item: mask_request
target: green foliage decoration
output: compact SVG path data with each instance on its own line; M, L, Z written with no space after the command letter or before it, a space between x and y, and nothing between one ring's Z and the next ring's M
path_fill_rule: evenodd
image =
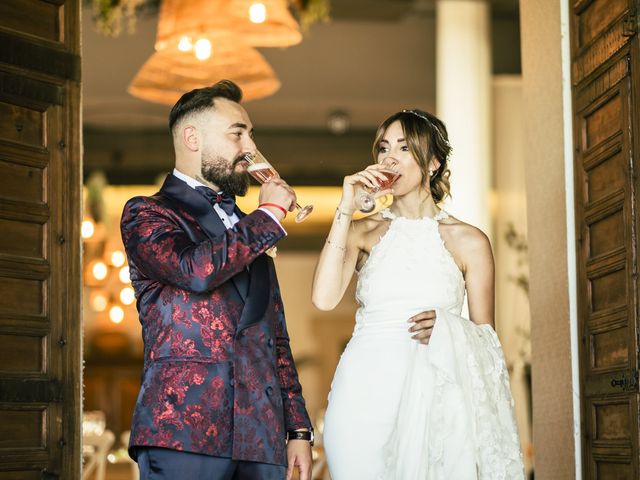
M162 0L85 0L93 9L93 19L99 32L108 36L117 37L124 31L130 34L135 33L136 18L145 13L157 13ZM312 24L319 22L328 22L330 18L330 0L288 0L290 10L300 24L303 31L307 31Z

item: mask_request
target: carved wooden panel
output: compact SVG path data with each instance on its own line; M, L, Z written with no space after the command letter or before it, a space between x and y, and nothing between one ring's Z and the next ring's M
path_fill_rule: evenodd
M43 428L47 422L46 418L47 414L46 408L40 407L25 409L0 409L0 450L23 448L38 449L46 448L47 437Z
M623 164L623 156L620 150L619 143L616 147L606 152L589 165L585 165L586 180L585 201L588 203L593 203L604 199L609 196L621 193L624 187L626 172L626 165Z
M589 225L590 254L593 257L613 252L624 247L624 233L625 227L622 209L616 212L596 221Z
M586 3L584 8L581 12L577 19L577 31L578 41L576 47L580 48L593 40L605 30L614 21L627 11L628 5L626 1L612 0L600 0Z
M637 477L634 476L634 467L629 459L619 459L615 460L607 456L595 456L595 478L602 480L633 480Z
M575 148L575 186L577 243L578 302L580 349L581 400L583 421L583 477L592 480L637 479L640 471L638 389L638 286L636 280L638 272L637 217L637 186L634 177L638 140L634 128L639 110L637 92L638 38L630 29L638 0L578 0L573 2L571 30L572 71Z
M0 3L0 232L0 397L0 479L80 479L81 320L80 315L80 195L81 191L79 37L80 2L76 0L5 0Z
M573 58L572 71L573 84L577 85L594 73L628 44L629 39L628 24L628 15L633 12L633 5L637 0L592 0L574 2L572 29L572 54Z
M43 476L42 471L38 469L30 469L31 471L24 470L20 471L10 471L0 472L0 480L42 480Z
M43 169L15 162L15 158L11 161L2 160L10 154L4 152L0 145L0 190L3 198L20 201L34 200L38 202L42 202L42 188L44 184L44 173Z
M603 442L606 444L610 442L621 442L626 445L630 444L631 436L632 414L632 408L625 399L606 402L598 401L591 403L592 413L592 427L591 429L594 443L599 442Z
M17 105L12 105L4 102L0 102L0 134L0 140L39 147L44 147L46 139L44 134L45 130L45 113L37 110Z
M591 299L591 313L598 313L604 310L626 305L627 293L627 273L625 269L620 268L605 272L590 279Z
M0 277L0 290L3 294L0 298L0 311L7 315L23 313L32 314L39 314L44 313L43 308L45 300L43 294L43 281L22 278Z
M3 27L14 30L21 34L28 34L38 38L58 42L62 41L64 27L61 22L64 18L64 6L56 4L56 2L49 2L38 0L12 0L0 2L0 18L3 18L2 25Z
M628 333L628 325L624 324L611 327L595 328L591 330L591 349L592 367L591 372L600 373L597 371L609 371L618 369L628 367L630 356L628 341L627 337Z
M0 231L11 232L11 236L0 237L0 250L10 255L15 255L43 259L44 252L43 250L44 230L40 224L29 222L23 222L7 219L0 219Z
M616 133L620 132L622 127L622 100L618 94L603 102L594 110L584 117L584 150L597 146L605 140L609 139Z
M574 87L574 95L575 103L579 109L590 104L595 100L600 97L614 86L628 74L628 62L626 56L618 57L615 62L610 66L600 75L589 82L584 82Z
M28 373L38 375L44 373L46 366L44 362L46 355L46 337L41 335L30 335L22 334L6 335L0 334L0 344L5 346L0 352L0 372L25 374Z

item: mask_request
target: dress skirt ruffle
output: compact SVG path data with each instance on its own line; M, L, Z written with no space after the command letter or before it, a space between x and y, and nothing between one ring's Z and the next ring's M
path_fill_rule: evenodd
M378 480L524 480L524 466L515 419L507 369L499 339L490 325L477 325L466 319L442 309L437 309L437 319L428 347L415 341L411 348L411 358L401 397L395 428L384 450L386 470Z

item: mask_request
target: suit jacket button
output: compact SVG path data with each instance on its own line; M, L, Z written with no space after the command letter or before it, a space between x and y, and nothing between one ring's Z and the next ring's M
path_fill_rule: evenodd
M235 384L235 382L233 378L231 380L230 378L229 384L233 387Z
M270 396L271 396L273 392L273 388L270 386L265 390L267 395Z
M268 347L271 348L273 347L273 339L271 338L269 338L267 342Z

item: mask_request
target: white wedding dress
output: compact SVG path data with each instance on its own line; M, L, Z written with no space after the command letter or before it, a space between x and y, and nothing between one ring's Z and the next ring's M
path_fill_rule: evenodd
M324 426L324 442L332 480L520 480L525 477L513 411L513 406L503 354L495 332L489 325L478 326L460 316L464 298L464 278L439 234L439 221L448 217L443 210L435 218L408 219L394 216L388 209L381 214L391 220L389 228L375 247L359 273L356 295L359 303L353 335L340 360L332 385ZM408 318L429 309L436 309L437 321L428 347L410 338Z

